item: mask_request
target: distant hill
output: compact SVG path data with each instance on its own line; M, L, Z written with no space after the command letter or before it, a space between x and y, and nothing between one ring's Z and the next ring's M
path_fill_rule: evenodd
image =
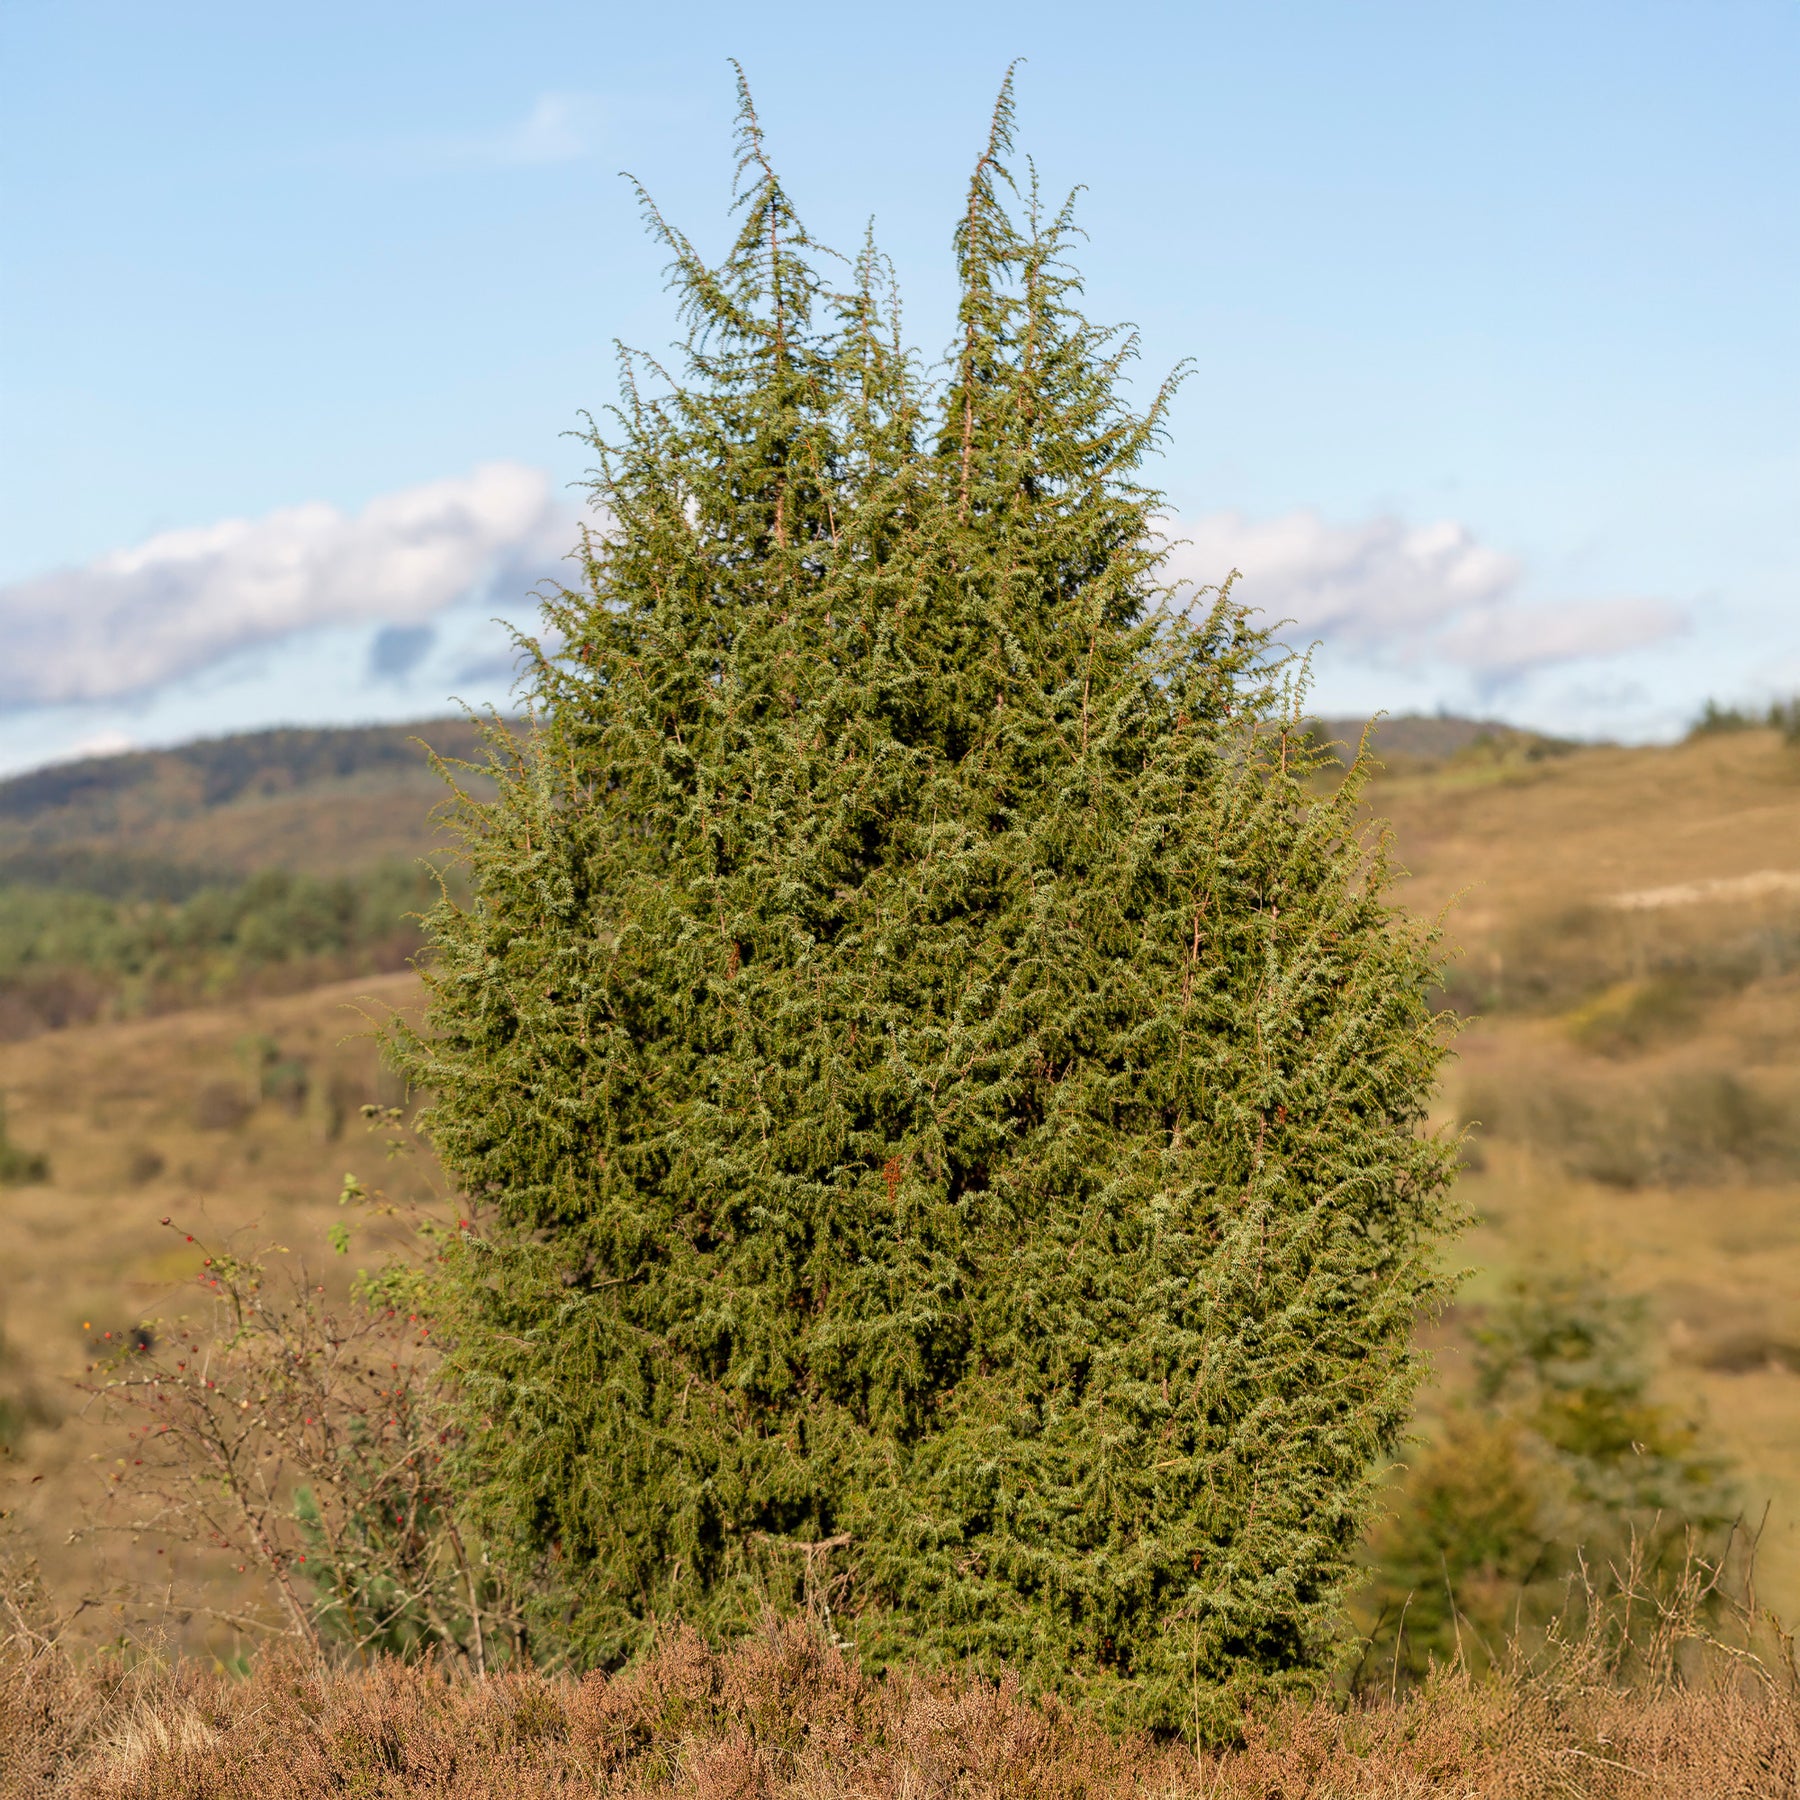
M420 859L445 847L432 818L447 789L429 763L426 745L452 760L474 757L477 731L467 719L436 719L413 725L336 729L282 729L202 741L172 749L101 757L46 768L0 783L0 1043L101 1019L141 1016L403 970L424 947L418 920L437 891Z
M57 765L0 782L0 1043L98 1020L157 1014L218 1000L284 992L406 968L425 948L418 920L436 891L421 859L448 847L432 816L447 790L428 760L426 745L451 760L476 759L477 729L466 719L434 719L407 726L272 730ZM1440 717L1384 720L1376 737L1386 773L1405 777L1465 763L1513 767L1569 747L1496 722ZM1363 720L1314 721L1317 735L1354 746Z
M1474 719L1448 714L1420 715L1385 716L1376 722L1374 752L1392 774L1415 772L1454 760L1531 761L1568 753L1582 746L1575 742L1489 719ZM1322 718L1311 721L1315 735L1353 752L1368 721L1363 716Z
M204 740L171 749L111 755L55 765L0 782L0 884L76 889L116 899L179 900L225 879L275 868L316 875L355 873L379 863L416 857L439 844L428 815L445 793L420 741L449 758L471 756L477 741L467 719L453 718L390 726L273 730Z
M315 876L356 875L386 862L409 861L442 846L429 815L445 794L420 742L453 760L475 754L475 728L464 718L438 718L405 725L273 730L207 739L170 749L111 755L62 763L0 782L0 886L77 890L115 900L180 901L209 887L271 869ZM1414 715L1382 719L1375 748L1391 774L1412 773L1453 759L1535 760L1575 746L1494 720ZM1366 722L1358 716L1314 720L1315 733L1353 749Z

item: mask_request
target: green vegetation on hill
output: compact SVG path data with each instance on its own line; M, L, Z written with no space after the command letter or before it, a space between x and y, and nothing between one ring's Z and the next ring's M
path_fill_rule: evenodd
M1800 745L1800 694L1770 702L1761 709L1732 704L1724 704L1710 698L1705 703L1701 713L1690 728L1690 736L1769 729L1780 732L1788 745Z
M441 848L429 814L443 792L420 739L452 759L475 748L475 730L467 720L437 720L414 726L269 731L54 766L0 783L0 1040L90 1020L156 1011L258 991L286 990L404 967L420 946L416 915L437 897L432 877L413 858Z
M61 764L0 781L0 885L76 890L116 899L181 900L230 878L276 867L310 875L355 873L371 865L428 853L441 845L429 815L443 794L423 745L456 760L476 748L475 727L466 719L439 719L401 726L272 730Z
M437 899L437 885L423 867L389 864L353 877L315 878L272 869L230 886L204 888L183 901L115 900L90 892L20 887L0 887L0 1039L16 1038L97 1018L160 1011L255 991L285 990L405 967L422 943L415 918Z

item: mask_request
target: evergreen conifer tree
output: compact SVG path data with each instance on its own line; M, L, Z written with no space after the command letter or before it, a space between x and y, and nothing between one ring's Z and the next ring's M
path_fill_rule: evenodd
M424 1026L395 1038L448 1171L486 1211L447 1261L444 1299L474 1498L492 1535L540 1574L540 1629L581 1665L616 1665L672 1618L727 1635L773 1606L810 1605L868 1659L968 1659L1095 1702L1124 1723L1209 1732L1250 1694L1309 1679L1329 1656L1379 1453L1401 1429L1417 1376L1411 1326L1435 1301L1452 1153L1421 1129L1443 1037L1427 1003L1431 941L1390 904L1384 847L1355 822L1364 769L1326 783L1271 644L1230 597L1166 591L1154 493L1140 478L1168 397L1135 414L1120 386L1134 341L1087 323L1066 254L1073 224L1009 181L1010 81L954 238L962 297L946 379L934 389L903 345L882 260L868 247L835 291L769 164L747 92L740 107L740 235L716 269L650 208L690 330L677 376L626 355L614 438L595 437L601 517L528 665L529 726L491 729L493 797L456 803L474 898L436 910Z

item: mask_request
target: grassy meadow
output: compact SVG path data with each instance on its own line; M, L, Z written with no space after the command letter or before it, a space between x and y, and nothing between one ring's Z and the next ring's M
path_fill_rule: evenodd
M1447 917L1450 1000L1470 1017L1441 1103L1444 1120L1477 1121L1462 1193L1476 1221L1454 1254L1474 1272L1432 1339L1440 1373L1420 1423L1427 1434L1469 1380L1471 1337L1510 1279L1590 1263L1650 1307L1660 1391L1723 1457L1748 1515L1769 1514L1758 1557L1761 1597L1794 1619L1800 1607L1800 754L1771 729L1708 733L1669 749L1572 748L1520 735L1401 729L1372 808L1393 822L1411 906ZM120 1334L200 1308L207 1247L277 1242L305 1255L334 1293L378 1247L328 1248L345 1171L414 1194L430 1186L428 1161L391 1163L358 1109L401 1102L377 1066L366 1017L417 1002L415 978L377 970L294 993L236 991L216 1003L116 1014L0 1043L6 1138L0 1150L0 1439L0 1554L35 1557L59 1607L85 1606L74 1636L100 1643L148 1623L147 1591L162 1584L179 1640L232 1667L254 1641L241 1622L252 1580L205 1550L95 1532L130 1453L119 1427L86 1409L77 1383ZM346 874L429 849L432 778L386 748L346 767L312 744L310 772L284 777L273 754L254 782L207 781L179 758L135 778L48 788L30 803L0 788L0 862L61 857L65 873L109 851L189 869L210 859L242 876L273 866Z
M141 1322L167 1337L182 1314L206 1318L205 1257L223 1248L250 1255L273 1243L302 1254L338 1296L359 1264L380 1260L378 1247L361 1242L339 1257L326 1241L347 1170L399 1192L414 1191L430 1176L411 1161L388 1165L383 1138L370 1135L359 1108L403 1100L382 1073L367 1034L369 1016L414 999L416 979L406 974L329 986L309 992L37 1035L0 1048L0 1071L12 1144L47 1158L47 1178L0 1187L0 1268L4 1268L4 1359L0 1373L10 1451L0 1466L13 1549L30 1548L59 1599L94 1602L81 1635L105 1640L142 1616L128 1596L153 1578L213 1584L207 1602L230 1616L246 1597L234 1567L197 1545L161 1548L110 1532L112 1478L129 1449L124 1426L90 1412L76 1384ZM231 1659L255 1641L225 1619L199 1615L181 1624L182 1641ZM103 1528L70 1542L78 1523Z

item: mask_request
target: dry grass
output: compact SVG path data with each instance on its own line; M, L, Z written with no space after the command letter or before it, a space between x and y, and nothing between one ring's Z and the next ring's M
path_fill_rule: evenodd
M1152 1796L1209 1800L1454 1796L1459 1800L1790 1794L1800 1785L1800 1718L1791 1695L1763 1681L1626 1693L1579 1664L1478 1683L1452 1672L1416 1693L1343 1711L1321 1702L1247 1721L1241 1743L1216 1755L1110 1735L1066 1709L1025 1698L1015 1686L904 1671L872 1679L800 1627L790 1625L718 1654L678 1632L627 1674L573 1681L533 1675L455 1683L434 1670L388 1663L344 1674L272 1658L245 1679L159 1661L80 1660L19 1640L0 1662L0 1795L135 1800L240 1796L284 1800L326 1795L417 1796L685 1795L701 1800L1043 1796L1043 1800Z
M1374 806L1397 825L1403 858L1414 873L1409 897L1431 911L1461 894L1457 932L1475 943L1507 920L1677 883L1734 877L1800 865L1800 757L1772 732L1745 732L1664 748L1598 748L1526 765L1457 766L1381 782Z
M341 1302L355 1268L381 1262L379 1247L362 1240L339 1258L326 1247L326 1229L346 1219L337 1202L346 1169L400 1193L428 1181L430 1170L386 1162L383 1142L364 1132L356 1105L396 1097L381 1076L359 1004L405 1006L417 996L415 978L403 975L153 1019L99 1025L0 1046L0 1084L14 1141L49 1156L49 1182L0 1189L0 1402L13 1421L11 1453L0 1447L0 1543L18 1541L37 1558L61 1606L89 1603L80 1626L90 1641L105 1641L133 1623L133 1596L209 1583L214 1609L233 1614L268 1596L203 1546L71 1535L76 1525L103 1516L121 1456L133 1456L124 1427L87 1408L77 1386L133 1327L147 1321L165 1336L176 1316L211 1310L200 1284L205 1243L254 1251L275 1240L317 1259L331 1298ZM305 1100L261 1095L260 1060L270 1042L310 1074ZM196 1613L178 1630L188 1648L229 1659L256 1641Z

